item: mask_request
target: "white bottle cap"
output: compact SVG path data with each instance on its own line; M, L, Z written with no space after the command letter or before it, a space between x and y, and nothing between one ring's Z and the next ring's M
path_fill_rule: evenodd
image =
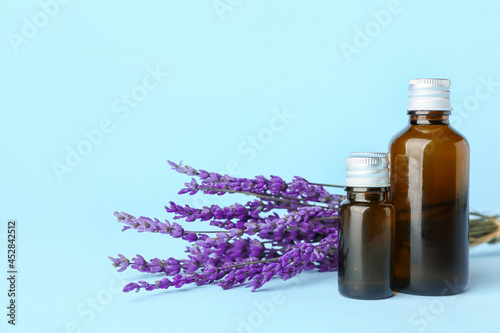
M389 170L387 154L385 153L352 153L346 160L346 176L345 187L386 187L390 186L389 177Z
M407 108L408 111L426 110L431 111L449 111L453 109L450 106L450 90L449 90L451 82L447 79L413 79L409 81L409 96Z

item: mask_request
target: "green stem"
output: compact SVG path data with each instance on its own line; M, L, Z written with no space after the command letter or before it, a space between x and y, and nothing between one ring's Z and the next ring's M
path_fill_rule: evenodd
M318 217L309 219L309 221L314 221L331 220L337 220L340 218L336 216L332 216L330 217Z
M329 184L317 183L313 183L308 181L309 184L319 186L329 187L342 188L343 190L344 186L338 185Z
M186 233L220 233L220 232L224 233L228 233L231 231L220 230L222 231L191 231L185 230Z
M270 262L275 262L279 260L279 258L273 258L271 259L267 259L256 261L245 263L235 264L230 266L222 267L220 268L224 269L237 267L254 264Z
M220 189L208 187L200 186L198 187L204 190L210 190L223 192L234 193L239 193L247 195L254 196L267 200L284 202L297 204L305 206L317 206L319 205L315 205L293 200L286 199L279 197L271 196L244 191L240 191L225 189ZM304 199L295 198L298 200L302 200ZM325 208L327 207L321 206L319 206Z

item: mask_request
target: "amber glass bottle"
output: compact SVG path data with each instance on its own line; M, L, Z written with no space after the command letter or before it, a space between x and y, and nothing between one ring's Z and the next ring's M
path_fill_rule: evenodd
M392 296L393 260L392 256L394 231L394 210L389 197L389 181L387 156L371 155L364 154L364 156L350 156L347 160L346 199L340 204L339 255L338 282L338 290L344 296L359 299L380 299Z
M410 120L408 125L392 139L390 144L391 190L392 200L396 214L395 245L395 289L402 292L420 295L447 295L459 293L465 289L468 279L468 196L469 174L469 147L466 139L449 125L450 106L449 101L449 91L450 81L443 79L419 79L410 81L409 103L407 108Z

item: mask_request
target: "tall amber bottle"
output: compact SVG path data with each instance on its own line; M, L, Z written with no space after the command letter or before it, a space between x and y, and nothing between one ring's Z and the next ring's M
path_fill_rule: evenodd
M396 215L395 238L395 289L401 292L419 295L449 295L462 292L466 287L468 279L468 253L469 247L468 232L469 147L465 138L449 125L449 116L451 112L449 97L450 81L445 79L417 79L410 80L408 108L409 124L392 139L389 146L391 174L391 193Z

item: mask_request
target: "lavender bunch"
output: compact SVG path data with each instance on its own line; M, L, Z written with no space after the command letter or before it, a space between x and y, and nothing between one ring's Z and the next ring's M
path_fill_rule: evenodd
M217 227L220 231L197 231L187 230L178 223L141 216L137 218L125 212L115 212L118 221L124 224L123 231L133 229L138 231L165 234L175 238L181 238L189 243L186 249L187 259L163 259L155 258L147 260L140 255L130 259L120 254L116 257L109 257L115 267L121 272L129 268L145 273L160 274L165 276L153 283L139 281L126 284L124 292L160 289L179 288L187 284L203 285L217 282L224 290L243 283L254 292L274 277L286 280L306 270L333 271L337 269L338 229L338 208L343 196L332 194L325 190L324 185L312 183L300 177L296 177L289 183L277 176L248 178L238 178L197 169L168 161L175 171L194 177L178 193L194 195L199 192L212 195L244 194L255 198L243 204L236 203L227 207L213 205L200 208L179 205L171 201L165 208L167 212L173 214L173 220L183 219L186 223L201 222Z

